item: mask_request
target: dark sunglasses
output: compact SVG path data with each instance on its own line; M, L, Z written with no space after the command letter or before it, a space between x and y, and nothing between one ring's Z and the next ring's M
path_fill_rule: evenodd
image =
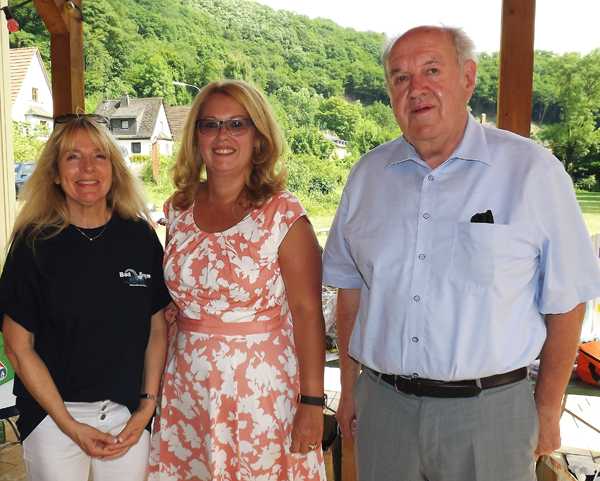
M233 136L239 136L245 134L250 129L254 127L252 120L248 118L233 118L231 119L225 119L221 120L215 119L199 119L196 121L196 125L201 135L210 136L216 136L223 126L229 134Z
M80 114L71 113L54 117L54 125L66 124L78 120L85 119L94 123L110 127L110 123L108 118L102 115L96 114Z

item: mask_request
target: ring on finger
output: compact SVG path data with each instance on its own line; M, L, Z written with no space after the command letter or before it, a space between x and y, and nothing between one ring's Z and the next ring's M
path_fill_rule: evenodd
M318 445L318 443L311 443L313 444L308 444L308 448L311 450L313 450L317 449Z

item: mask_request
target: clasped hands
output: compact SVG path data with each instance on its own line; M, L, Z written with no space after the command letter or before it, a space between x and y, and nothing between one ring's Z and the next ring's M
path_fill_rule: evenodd
M75 421L65 433L74 440L85 453L91 457L104 460L116 459L122 456L133 446L137 443L154 412L154 401L150 400L144 400L138 409L132 415L125 426L118 434L114 434L103 432L87 424Z

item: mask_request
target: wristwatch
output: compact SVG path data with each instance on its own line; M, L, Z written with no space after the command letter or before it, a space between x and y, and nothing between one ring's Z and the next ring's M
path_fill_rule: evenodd
M310 396L299 394L298 397L298 402L302 404L312 405L317 406L322 406L322 407L326 405L327 396L324 394L322 397Z

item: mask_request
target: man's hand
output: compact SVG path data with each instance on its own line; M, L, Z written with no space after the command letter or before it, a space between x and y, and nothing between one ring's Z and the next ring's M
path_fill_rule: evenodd
M539 429L538 444L535 453L536 458L541 456L550 454L560 447L561 443L560 430L560 426L561 408L550 408L539 405L537 407L539 423Z
M336 414L336 416L342 436L347 439L353 440L355 429L356 417L355 404L353 395L346 394L341 397Z
M535 398L539 421L539 431L538 444L535 454L539 456L551 453L560 447L560 418L562 411L562 400L571 374L580 336L582 319L585 313L585 304L579 304L569 312L558 314L547 314L545 318L547 327L547 336L540 355L540 367L535 390Z

